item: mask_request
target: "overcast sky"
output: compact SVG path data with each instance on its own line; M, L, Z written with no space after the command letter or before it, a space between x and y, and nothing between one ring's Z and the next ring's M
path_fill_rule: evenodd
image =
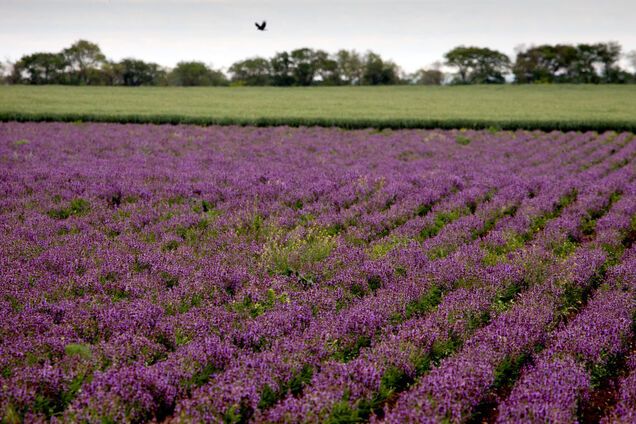
M333 52L341 48L356 49L362 52L371 49L396 62L409 72L442 59L443 53L458 45L488 46L513 55L517 46L543 43L619 41L627 52L636 49L636 0L539 0L527 1L505 0L475 1L467 0L139 0L0 0L0 60L15 60L24 54L39 51L58 51L80 38L98 43L107 57L117 60L127 57L134 57L170 66L181 60L200 60L224 69L237 60L254 56L271 57L275 52L308 46ZM253 22L268 20L268 32L257 32Z

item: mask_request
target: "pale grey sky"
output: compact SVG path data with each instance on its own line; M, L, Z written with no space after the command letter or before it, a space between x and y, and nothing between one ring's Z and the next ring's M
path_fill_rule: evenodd
M371 49L396 62L409 72L442 59L443 53L460 44L492 47L512 55L516 46L523 44L619 41L627 52L636 48L636 0L535 0L531 1L497 0L484 1L452 0L155 0L0 0L0 60L15 60L24 54L39 51L58 51L80 38L98 43L107 57L118 60L128 56L172 66L180 60L199 60L226 68L237 60L254 56L271 57L275 52L302 47L320 48L332 52L342 48L364 51ZM268 20L268 32L256 32L253 22Z

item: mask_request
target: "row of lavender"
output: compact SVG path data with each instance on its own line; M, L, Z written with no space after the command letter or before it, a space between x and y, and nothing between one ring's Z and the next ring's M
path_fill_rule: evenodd
M5 422L38 421L141 422L155 419L191 422L440 421L570 421L591 416L628 422L634 411L631 366L634 264L631 246L636 235L636 143L631 133L464 132L456 144L457 131L350 131L314 129L9 123L0 125L0 262L2 282L0 289L0 414ZM603 397L602 411L587 411L581 405ZM610 382L618 387L614 392L601 389Z

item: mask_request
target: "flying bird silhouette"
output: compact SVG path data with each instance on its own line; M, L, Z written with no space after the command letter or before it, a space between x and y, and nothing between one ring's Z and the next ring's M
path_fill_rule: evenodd
M265 31L266 23L267 25L266 21L263 21L261 24L257 23L255 23L255 25L259 31Z

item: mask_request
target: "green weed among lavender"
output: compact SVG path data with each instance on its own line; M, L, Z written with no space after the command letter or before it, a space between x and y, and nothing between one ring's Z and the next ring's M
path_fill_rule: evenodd
M0 134L0 422L225 422L345 423L358 422L633 422L636 417L636 361L634 357L636 301L636 139L632 133L423 130L347 131L334 128L160 126L127 124L1 123Z

